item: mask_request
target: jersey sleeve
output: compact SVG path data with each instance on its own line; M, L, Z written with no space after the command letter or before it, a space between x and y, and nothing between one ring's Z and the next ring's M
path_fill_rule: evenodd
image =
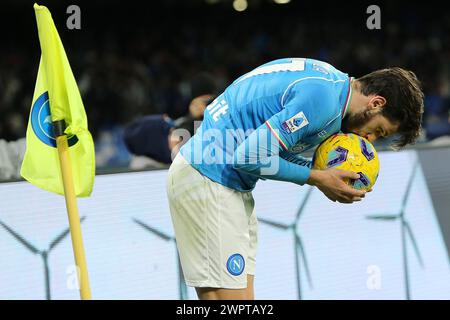
M272 133L278 139L281 148L287 151L298 142L302 140L302 138L319 133L329 121L339 115L339 112L335 106L335 97L330 89L330 82L324 79L313 79L299 82L290 86L283 95L281 102L282 110L268 119L265 123Z
M288 152L289 148L310 135L318 133L334 117L333 98L325 86L321 82L308 84L303 84L287 90L282 101L282 110L274 115L247 137L235 150L233 161L233 167L240 171L263 178L291 182L302 185L306 183L309 178L311 169L311 162Z
M298 165L305 166L309 168L312 168L312 161L298 154L292 153L285 151L280 151L279 156L284 159L290 162Z
M234 153L233 162L233 168L244 173L256 176L263 179L267 179L291 182L302 185L306 183L309 178L311 169L307 166L286 160L284 157L280 156L280 148L278 140L274 137L269 129L265 125L261 125L242 142L237 148Z

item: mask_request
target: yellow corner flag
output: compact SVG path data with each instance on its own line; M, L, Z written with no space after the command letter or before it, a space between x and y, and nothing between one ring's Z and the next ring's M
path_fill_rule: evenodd
M34 185L49 191L64 195L68 214L74 256L77 267L81 299L86 300L91 299L89 280L77 204L76 196L89 196L92 191L95 174L95 152L92 138L87 128L87 120L81 97L62 44L50 13L46 7L34 4L41 49L41 57L26 137L27 148L21 169L21 175Z
M92 191L95 174L95 153L93 141L87 127L87 119L82 100L62 43L50 13L46 7L34 4L41 50L41 57L28 125L26 136L26 151L21 169L21 175L31 183L43 189L59 194L64 195L63 182L57 148L56 137L53 131L53 121L64 120L67 126L64 132L67 136L73 181L76 196L82 197L89 196Z

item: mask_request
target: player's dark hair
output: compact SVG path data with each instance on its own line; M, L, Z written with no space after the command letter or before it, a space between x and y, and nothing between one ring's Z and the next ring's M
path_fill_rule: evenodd
M392 122L399 124L399 131L398 129L399 138L393 141L393 148L398 149L408 144L414 143L420 134L421 129L422 117L424 110L424 95L422 91L420 82L413 72L397 67L393 67L372 72L358 79L361 92L365 95L380 95L386 99L386 104L381 113Z

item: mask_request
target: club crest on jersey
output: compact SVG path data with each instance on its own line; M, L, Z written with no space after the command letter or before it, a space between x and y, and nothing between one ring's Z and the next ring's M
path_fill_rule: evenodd
M309 122L305 115L303 111L298 113L286 121L282 123L282 129L288 133L292 133L304 127L309 124Z

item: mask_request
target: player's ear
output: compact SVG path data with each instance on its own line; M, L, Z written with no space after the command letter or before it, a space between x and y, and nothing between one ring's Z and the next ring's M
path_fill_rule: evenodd
M386 99L382 96L378 95L374 95L370 100L368 106L369 110L377 112L381 111L386 105Z

